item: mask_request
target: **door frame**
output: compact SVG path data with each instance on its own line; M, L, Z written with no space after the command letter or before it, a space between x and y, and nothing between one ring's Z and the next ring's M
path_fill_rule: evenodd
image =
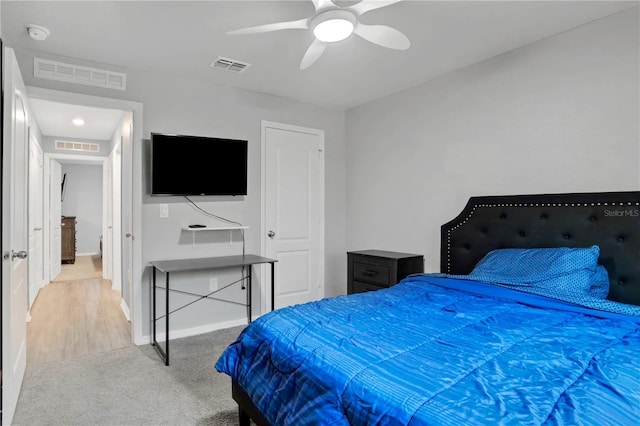
M80 164L100 166L104 172L105 164L109 157L99 156L91 156L57 153L44 153L44 188L48 188L44 192L44 198L43 202L45 211L51 211L51 165L54 160L62 164L66 161ZM49 284L55 277L51 277L51 233L52 229L51 225L51 219L43 222L44 242L44 250L47 254L44 259L45 281Z
M311 134L320 137L323 150L325 145L324 131L317 129L277 122L261 120L261 144L260 148L261 158L261 207L260 240L261 254L266 256L266 246L267 242L266 227L266 177L267 173L266 166L266 133L268 128ZM320 175L319 183L321 184L319 205L323 207L319 213L320 223L320 232L321 238L319 243L318 258L318 269L321 295L324 296L325 292L325 207L325 161L323 160L319 171ZM270 311L271 287L268 277L266 267L264 265L260 268L261 310L260 315L255 315L257 317Z
M131 176L132 205L130 206L132 219L132 259L131 266L132 272L131 291L132 299L129 307L132 332L132 339L134 344L141 345L149 342L149 338L144 338L143 331L142 275L144 270L142 259L142 167L134 167ZM131 153L123 151L122 155L132 155L131 161L142 165L143 115L143 104L139 102L74 93L42 88L26 86L28 97L49 100L72 104L129 111L133 112L133 124L132 147ZM121 208L128 208L123 202Z

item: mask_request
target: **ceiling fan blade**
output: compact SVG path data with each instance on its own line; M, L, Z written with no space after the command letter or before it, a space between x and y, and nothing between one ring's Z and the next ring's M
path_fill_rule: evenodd
M392 4L399 2L403 0L364 0L356 4L347 8L355 12L359 15L361 15L371 10L373 10L388 6Z
M300 69L303 70L310 66L321 56L324 51L326 47L326 43L316 39L310 46L307 50L300 64Z
M245 35L262 33L281 30L292 29L308 29L308 19L304 18L299 20L267 24L257 26L234 30L228 32L225 34L232 35Z
M332 0L312 0L313 3L317 12L328 7L336 7Z
M378 45L392 49L399 50L407 50L410 46L410 41L403 33L391 27L383 25L367 25L358 23L355 27L353 32L366 40Z

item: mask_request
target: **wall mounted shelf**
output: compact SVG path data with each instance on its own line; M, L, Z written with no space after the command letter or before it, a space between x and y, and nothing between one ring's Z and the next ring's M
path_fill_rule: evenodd
M232 244L232 232L238 230L245 230L250 228L247 226L234 226L212 227L206 227L192 228L188 226L185 226L181 229L184 231L192 232L192 243L195 248L195 236L197 232L210 231L229 231L229 244Z

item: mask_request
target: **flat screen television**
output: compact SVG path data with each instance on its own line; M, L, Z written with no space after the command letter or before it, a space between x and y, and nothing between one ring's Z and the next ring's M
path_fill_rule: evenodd
M219 138L151 133L151 195L167 195L224 195L228 196L241 195L247 195L247 158L248 142L244 140L225 139Z

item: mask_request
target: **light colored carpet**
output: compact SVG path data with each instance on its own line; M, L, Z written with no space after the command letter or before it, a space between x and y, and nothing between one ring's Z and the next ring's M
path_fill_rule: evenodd
M81 279L98 278L102 278L102 258L98 254L93 256L77 256L74 264L61 264L61 273L53 281L57 282L64 281L69 281Z
M196 336L171 341L171 366L164 366L154 349L149 345L128 347L101 354L28 366L14 419L14 425L200 425L233 426L238 425L237 406L231 397L231 382L228 376L216 372L214 365L223 350L238 336L243 327L237 327Z

